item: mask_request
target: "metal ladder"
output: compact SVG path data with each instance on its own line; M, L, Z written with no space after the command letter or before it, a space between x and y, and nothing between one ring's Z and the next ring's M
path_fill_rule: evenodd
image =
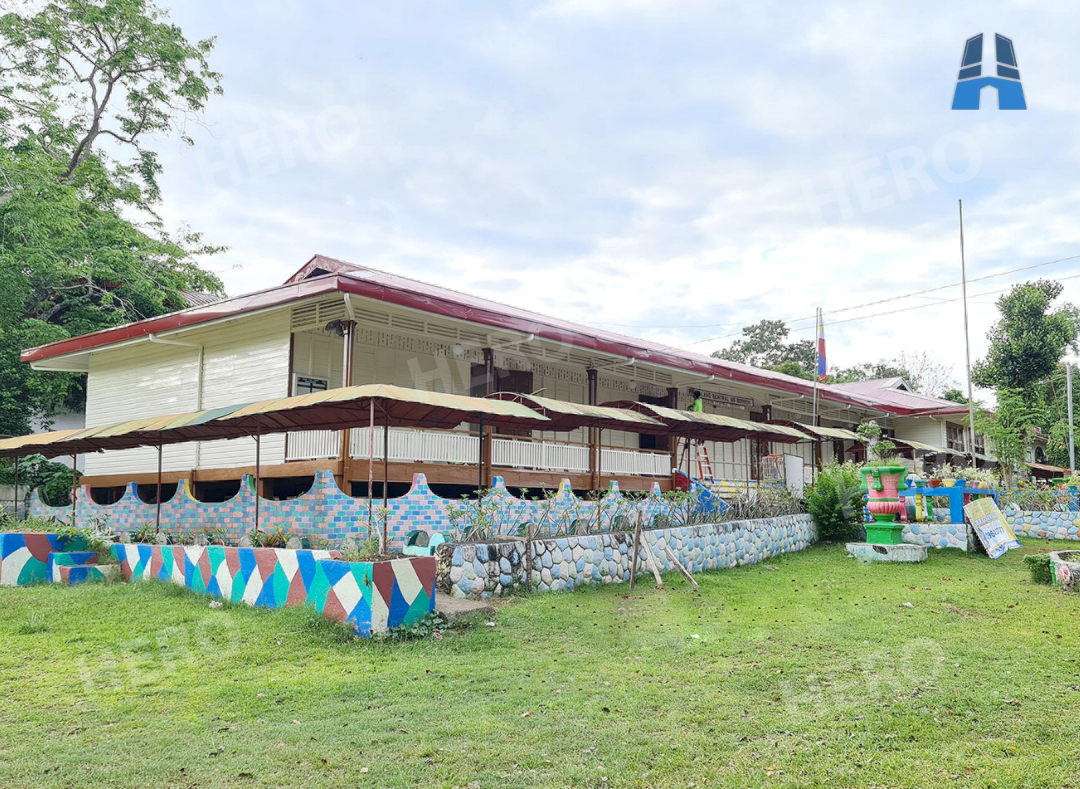
M687 461L687 466L689 469L689 455L691 444L695 449L695 458L698 468L699 475L698 479L704 482L715 483L714 473L710 458L705 444L692 439L685 439L682 455L682 459Z

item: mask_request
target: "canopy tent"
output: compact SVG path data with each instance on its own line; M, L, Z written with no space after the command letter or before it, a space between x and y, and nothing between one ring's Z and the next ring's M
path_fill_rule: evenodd
M664 423L642 413L622 408L571 403L530 394L507 392L497 392L489 395L488 399L518 402L543 415L551 421L540 429L562 432L584 427L657 435L666 435L669 431Z
M612 401L603 405L643 413L661 421L667 425L669 434L689 438L730 443L749 436L784 443L791 443L801 440L810 440L809 436L793 428L767 423L753 422L719 414L678 410L663 406L633 401Z
M1039 472L1044 472L1044 474L1065 476L1070 474L1070 470L1049 464L1033 462L1027 462L1026 465L1034 471Z
M911 449L935 454L948 454L960 456L966 456L965 452L950 449L946 449L932 445L912 440L889 437L888 440L910 447Z
M17 457L37 453L52 457L152 445L158 449L158 506L157 521L160 526L161 472L161 446L186 441L254 437L256 444L256 493L259 485L261 435L299 430L345 429L366 424L372 429L369 457L369 506L373 481L374 426L384 426L384 499L386 495L386 427L391 426L451 428L468 421L522 428L543 428L551 420L519 403L430 392L386 385L362 385L291 397L196 412L131 420L92 428L69 430L0 440L0 457ZM259 496L255 495L255 527L259 521ZM483 441L479 465L483 466ZM74 524L75 499L72 503Z
M843 428L839 428L822 426L816 426L797 422L793 425L798 429L816 435L822 438L828 438L858 441L862 441L862 439L857 433Z

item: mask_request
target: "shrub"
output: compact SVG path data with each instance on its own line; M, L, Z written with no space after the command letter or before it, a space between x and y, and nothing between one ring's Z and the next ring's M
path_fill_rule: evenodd
M820 539L827 541L840 541L856 537L862 527L863 517L863 494L858 467L850 461L842 464L833 461L820 470L815 484L808 488L805 499L806 509L814 516Z
M1024 557L1023 562L1025 566L1029 569L1031 576L1033 582L1039 584L1051 584L1052 580L1050 555L1046 554L1032 554Z

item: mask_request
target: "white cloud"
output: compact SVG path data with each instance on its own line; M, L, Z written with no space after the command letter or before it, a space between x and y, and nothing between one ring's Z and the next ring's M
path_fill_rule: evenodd
M167 220L188 222L231 250L217 262L232 293L277 284L317 251L546 312L676 344L729 334L761 318L797 318L955 282L960 274L955 200L965 198L969 271L972 277L1078 252L1075 125L1071 81L1079 66L1071 36L1080 10L1031 6L1019 17L1004 3L985 3L980 15L931 3L723 3L658 0L574 0L485 6L404 2L342 10L293 3L268 16L205 0L193 0L173 14L190 35L220 35L214 62L226 74L226 95L210 104L210 132L199 133L199 148L213 162L251 133L314 120L336 106L355 114L355 138L348 150L294 156L292 167L275 147L277 170L255 179L243 159L237 184L225 173L205 185L194 154L163 142ZM952 289L915 299L832 314L833 321L929 303L937 306L828 327L830 362L843 366L890 355L897 349L924 351L963 371L962 319ZM962 46L972 31L994 32L1001 18L1014 38L1030 109L1027 113L948 110ZM983 162L974 180L952 185L927 166L935 189L906 199L889 177L889 152L914 146L930 157L936 140L958 130L977 139ZM850 168L877 156L889 206L864 214ZM854 209L847 220L832 203L817 222L802 189L806 180L820 193L839 171ZM972 299L973 353L980 355L993 314L992 295ZM973 295L1003 287L1019 276L973 285ZM1080 273L1080 264L1060 264L1045 273ZM1080 302L1080 279L1067 281L1067 295ZM731 339L688 346L706 352Z

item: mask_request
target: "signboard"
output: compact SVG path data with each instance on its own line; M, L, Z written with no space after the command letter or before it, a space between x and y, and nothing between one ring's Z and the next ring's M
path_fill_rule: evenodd
M986 550L990 558L995 559L1005 554L1009 549L1022 547L992 497L987 496L973 499L970 503L964 506L965 513Z
M752 408L755 403L753 398L718 393L701 390L697 390L692 387L689 389L691 400L693 391L701 391L703 401L718 406L731 408L748 409Z

